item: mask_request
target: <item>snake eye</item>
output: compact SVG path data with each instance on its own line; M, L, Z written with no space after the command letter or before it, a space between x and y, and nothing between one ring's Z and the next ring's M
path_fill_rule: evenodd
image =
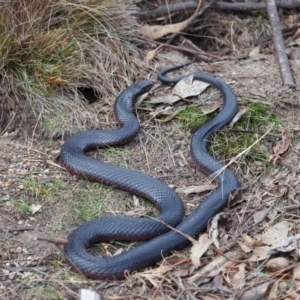
M151 89L154 84L154 82L146 80L145 80L138 82L138 84L140 89L140 93L139 93L140 95L145 93L149 91Z

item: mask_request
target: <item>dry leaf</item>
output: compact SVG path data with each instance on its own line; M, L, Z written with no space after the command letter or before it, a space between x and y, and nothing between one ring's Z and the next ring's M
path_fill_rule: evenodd
M138 272L130 276L133 278L139 279L144 278L144 279L149 281L153 286L157 288L161 283L161 280L165 280L166 278L165 273L170 272L168 271L172 270L172 266L164 264L159 264L161 265L157 268L141 272Z
M171 94L166 95L159 97L157 97L149 102L155 104L159 103L163 103L172 104L182 99L185 99L191 96L195 96L200 94L210 85L208 84L197 80L193 80L193 75L184 78L175 85L173 89Z
M261 222L264 217L265 219L266 213L267 215L268 209L266 208L264 208L260 210L255 212L253 216L254 223L257 224Z
M278 280L279 281L275 281L275 282L272 286L269 292L269 294L267 300L273 300L277 298L278 294L278 288L280 281Z
M245 243L249 245L249 246L256 247L266 246L266 243L262 243L262 242L252 238L246 234L243 234L242 237Z
M105 39L105 44L107 48L110 48L108 49L115 51L113 52L117 52L119 49L119 48L112 39L107 39L106 41Z
M231 128L232 128L237 121L240 120L241 117L246 113L248 109L247 107L244 107L239 110L239 111L232 120L228 126Z
M197 269L200 265L200 259L207 250L212 243L212 239L209 238L207 233L203 233L199 238L198 242L194 243L192 247L191 248L191 252L190 257L193 264Z
M189 284L190 283L196 283L202 280L204 276L205 278L210 277L214 277L218 275L220 271L225 271L231 266L235 265L236 264L232 261L228 261L227 258L233 259L234 260L238 260L242 258L242 254L240 252L233 251L225 253L225 256L221 256L215 257L213 261L202 268L195 274L188 279Z
M267 99L267 97L263 89L258 89L257 87L255 88L248 88L248 92L252 95L257 97L258 98L262 98Z
M180 194L183 194L188 195L192 193L199 193L203 192L210 191L216 188L216 185L204 185L200 186L193 186L182 188L177 188L175 191Z
M281 239L281 240L274 244L273 245L271 248L272 250L276 250L282 252L289 252L300 248L300 234L286 238Z
M161 44L160 46L156 48L153 50L149 51L144 59L144 61L147 67L148 66L149 66L150 61L155 57L156 53L162 46Z
M265 243L265 244L272 245L287 237L290 225L287 221L283 221L281 222L276 224L268 229L262 236L262 237L261 241Z
M288 149L290 145L290 139L289 134L287 130L284 130L282 133L282 138L276 145L273 149L274 154L270 155L269 161L274 163L272 164L275 164L278 159L280 159L281 156L280 155L284 154Z
M216 300L217 299L215 295L214 294L210 294L206 293L207 294L203 295L203 300Z
M217 247L215 248L220 248L220 244L217 238L218 238L219 234L218 226L218 222L222 213L220 213L216 215L212 218L211 225L209 229L209 234L212 239L214 244Z
M203 105L200 107L201 111L204 115L206 115L210 114L214 112L221 107L221 102L214 102L212 103L207 103Z
M243 263L240 263L238 267L239 269L237 273L233 276L232 281L232 289L235 291L240 290L243 285L245 282L245 266L247 266Z
M187 108L187 106L182 106L180 107L179 107L174 111L170 114L162 121L160 122L167 122L171 120L175 117L176 117L176 115Z
M221 271L218 275L213 278L212 287L211 285L212 290L218 290L222 287L223 281L223 275Z
M252 247L248 244L244 243L240 241L238 241L238 243L241 248L245 253L249 253L249 252L253 251L253 247Z
M42 205L36 204L32 204L30 207L30 212L33 214L35 214L41 209Z
M256 46L258 47L254 47L251 51L250 50L249 57L253 57L258 55L260 51L260 46Z
M140 28L140 32L144 38L152 40L155 40L160 38L168 34L173 33L179 32L195 17L201 6L202 2L202 0L200 0L196 9L191 17L186 20L176 24L158 25L148 26L150 25L145 25ZM158 49L154 50L156 52L157 50ZM157 47L160 48L161 46Z
M299 47L300 45L300 39L298 39L300 38L296 39L287 44L287 47Z
M180 23L173 24L159 25L155 25L151 26L147 24L143 26L140 27L140 32L143 38L152 40L156 40L161 38L162 37L171 33L179 32L180 31L182 27L186 25L190 18Z
M271 249L269 246L264 246L262 247L258 247L254 249L252 254L247 260L247 261L254 262L260 261L265 259L268 258L272 250Z
M293 278L297 280L300 280L300 266L296 266L293 270Z
M188 276L190 272L189 268L185 268L181 267L181 268L174 271L172 271L172 276L177 277L184 277Z
M269 285L273 283L275 281L273 280L269 280L269 281L260 285L254 286L251 289L244 292L239 299L240 300L259 300L266 299L264 298L268 290ZM250 284L251 286L251 283Z
M194 80L194 76L190 74L190 76L184 78L176 84L172 92L174 96L175 95L182 99L192 96L195 96L201 94L210 84L198 80Z

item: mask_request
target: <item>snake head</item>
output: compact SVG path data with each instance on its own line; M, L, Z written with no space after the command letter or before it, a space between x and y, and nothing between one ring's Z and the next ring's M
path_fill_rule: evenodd
M151 89L154 84L154 82L153 81L143 80L135 83L130 87L134 93L136 97L140 96L146 93Z

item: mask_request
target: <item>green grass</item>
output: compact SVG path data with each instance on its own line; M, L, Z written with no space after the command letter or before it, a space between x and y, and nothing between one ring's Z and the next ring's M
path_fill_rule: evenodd
M136 169L135 165L134 164L134 155L129 148L120 146L121 147L109 147L109 146L100 150L98 154L102 156L101 160L111 163L120 167L131 169Z
M102 215L105 211L105 207L103 203L103 199L105 198L105 194L109 188L102 188L102 184L90 184L94 186L97 186L95 190L91 191L91 189L85 188L81 188L78 192L76 196L76 201L70 203L69 205L71 212L75 212L78 216L80 220L79 224L80 223L89 221L98 217Z
M59 111L55 114L55 116L50 117L50 116L43 122L43 126L47 131L52 132L54 131L57 125L62 123L64 118L66 118L65 112Z
M47 285L46 283L44 284L38 283L40 284L29 286L29 294L33 295L33 297L31 298L38 299L43 299L56 300L60 300L64 299L64 298L59 288L53 284L53 285L49 283Z
M67 187L66 183L59 179L55 179L51 178L47 179L41 179L36 176L31 175L24 178L23 188L26 193L30 200L27 199L28 197L25 197L17 201L13 201L13 205L19 208L22 212L30 214L36 214L42 207L44 202L48 202L52 203L54 201L64 193L67 193Z
M213 135L209 144L209 152L214 156L225 162L234 157L244 150L249 147L273 124L281 124L281 120L272 111L273 105L267 106L263 105L257 102L251 102L251 98L247 97L241 97L240 104L247 102L248 109L246 113L234 124L233 131L227 130L218 132L217 134ZM178 113L177 117L185 130L190 130L193 132L199 128L200 126L216 116L215 112L209 115L204 115L199 107L195 106L191 106L186 109ZM251 151L244 157L243 162L246 165L252 161L262 161L266 167L269 164L268 159L268 154L260 150L260 145L258 144L251 148Z
M212 115L207 115L203 114L199 105L197 105L191 106L193 105L189 106L184 110L180 111L176 116L179 120L183 128L183 129L194 132L195 131L203 124L207 122L209 120L216 115L216 113L210 114Z
M53 199L55 196L59 196L60 195L62 190L66 190L67 186L65 182L60 179L55 179L51 178L47 179L40 179L36 176L31 175L31 176L26 177L24 181L24 189L28 192L35 198L49 200Z
M31 213L32 212L32 208L31 205L21 200L22 201L18 201L16 204L17 207L19 207L19 209L23 212L27 213Z

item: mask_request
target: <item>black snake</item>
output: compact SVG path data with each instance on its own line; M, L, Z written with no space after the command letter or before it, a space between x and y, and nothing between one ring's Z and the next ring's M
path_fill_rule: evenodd
M222 94L224 105L222 109L216 117L202 126L193 134L191 142L191 154L193 162L204 173L208 175L215 173L218 186L190 215L184 218L184 208L181 200L174 191L161 182L145 174L118 167L87 157L84 152L107 145L119 145L131 141L139 131L139 123L132 110L137 98L151 89L153 83L149 81L140 81L125 89L118 97L115 104L115 113L122 126L118 129L109 131L99 130L90 130L76 134L67 140L62 148L60 157L62 165L66 167L71 173L90 180L112 185L140 196L154 203L160 211L159 215L154 218L132 218L120 216L109 216L101 217L83 224L70 234L68 242L64 249L67 260L76 270L88 277L103 279L115 279L124 277L124 271L132 272L160 261L162 257L189 244L188 240L181 234L168 228L165 224L169 224L178 231L193 237L206 229L209 219L222 210L230 195L239 187L239 183L235 175L227 168L223 170L224 165L211 156L207 151L207 142L212 134L230 122L237 112L237 102L236 97L228 85L210 75L198 72L193 74L195 80L200 80L211 84L217 88ZM86 248L94 242L116 240L144 240L152 239L142 244L118 255L107 257L96 257L88 253ZM164 77L167 73L185 66L181 65L162 70L157 77L165 84L173 84L190 74L174 78Z

